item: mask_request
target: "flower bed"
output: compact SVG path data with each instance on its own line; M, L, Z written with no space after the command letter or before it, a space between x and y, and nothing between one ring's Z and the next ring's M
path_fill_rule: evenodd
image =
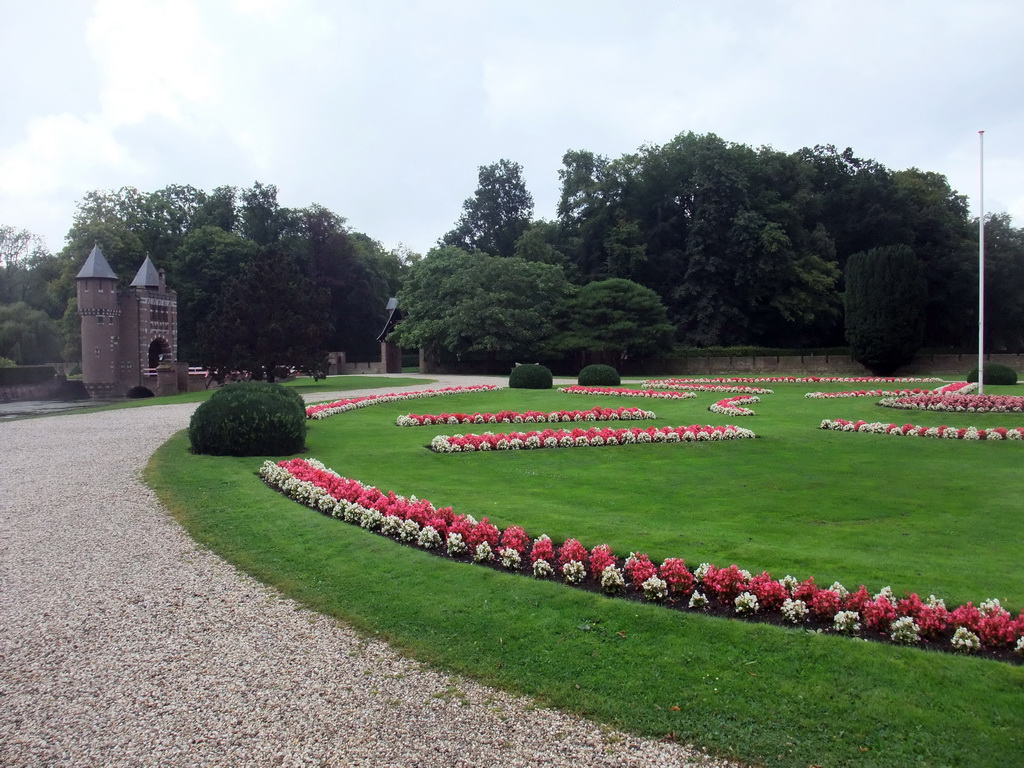
M721 384L689 379L671 379L658 381L647 381L642 384L643 387L658 387L668 390L719 392L730 392L746 394L773 394L773 390L734 384Z
M573 385L566 387L561 387L557 391L572 394L602 395L661 399L685 399L697 397L694 393L675 391L638 390L619 387L594 387Z
M306 408L307 419L320 419L375 404L404 401L405 400L484 391L493 391L501 389L498 385L474 385L462 387L452 387L433 390L423 390L408 392L367 395L312 405Z
M532 411L520 412L508 410L495 413L476 413L472 414L456 413L428 414L424 415L410 414L399 416L396 421L397 426L422 426L440 424L456 425L461 424L473 424L571 422L583 422L625 420L644 420L657 418L655 413L634 407L623 407L615 409L595 407L584 411L579 410L546 412Z
M957 394L929 394L912 397L894 397L881 400L877 405L898 409L966 413L1024 413L1024 396L1005 396L966 394Z
M730 416L744 416L755 415L755 411L741 406L748 404L760 402L760 398L753 395L740 395L723 399L709 406L708 410L720 414Z
M627 428L619 429L593 427L588 429L548 429L541 431L456 435L452 436L440 435L432 439L430 446L432 452L443 453L577 447L589 447L632 444L713 441L755 438L754 433L749 430L731 426L710 426L692 425L676 427Z
M427 500L399 496L340 476L313 459L293 459L277 463L265 461L259 475L271 487L302 504L327 515L451 559L466 560L537 578L559 578L566 584L686 610L814 628L827 632L961 653L987 653L999 659L1024 659L1024 614L1013 615L993 599L948 610L942 600L932 596L923 601L916 593L898 599L887 586L872 595L863 584L851 592L838 582L823 588L811 578L801 581L789 575L777 580L767 572L755 575L734 565L722 568L706 562L691 570L682 558L666 558L659 567L641 552L620 559L605 543L589 549L572 537L558 546L545 534L532 539L521 526L511 525L503 531L483 517L479 522L468 514L456 514L451 507L437 508Z
M889 390L874 389L876 390L861 390L834 392L810 392L805 394L805 398L816 399L851 398L862 397L890 397L929 394L931 390L915 388L913 389Z
M681 379L655 380L645 381L642 386L656 388L660 386L666 381L677 383L715 384L753 383L899 383L922 382L938 382L943 380L938 378L880 377L818 377L814 376L806 377L778 376L780 377L727 377L705 378L698 377Z
M821 429L851 432L857 432L952 439L973 440L1024 440L1024 428L1005 428L1001 427L981 429L975 427L957 428L944 425L937 427L926 427L909 424L900 425L892 423L859 421L853 422L844 419L824 420L820 424Z
M852 397L895 397L906 398L929 395L938 395L960 393L965 393L971 391L977 387L977 383L963 382L953 382L931 390L918 388L897 390L860 390L840 392L815 392L807 393L805 397L815 399L847 398Z

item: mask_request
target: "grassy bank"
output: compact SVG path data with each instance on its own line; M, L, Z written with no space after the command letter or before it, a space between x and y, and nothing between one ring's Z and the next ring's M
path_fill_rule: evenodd
M255 476L260 460L190 456L180 435L155 454L147 478L194 536L248 571L314 607L387 639L421 659L639 733L690 741L743 760L783 765L1008 765L1024 760L1024 669L997 663L667 611L443 560L316 514L267 490ZM348 477L409 495L559 539L574 535L590 546L606 541L620 554L645 550L656 560L670 555L816 579L941 595L951 604L996 596L1015 611L1024 606L1017 545L1024 533L1017 501L1024 486L1018 470L1024 444L976 443L826 432L815 428L823 417L969 426L1017 426L1005 416L978 414L965 418L882 410L870 400L806 400L807 385L774 385L750 417L729 420L757 431L758 441L436 455L424 448L433 435L471 428L394 427L399 413L640 405L659 414L654 424L725 423L705 409L721 394L680 402L622 400L519 390L381 405L311 423L307 452Z

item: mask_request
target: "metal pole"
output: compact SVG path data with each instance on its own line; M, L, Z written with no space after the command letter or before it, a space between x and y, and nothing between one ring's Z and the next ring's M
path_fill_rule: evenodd
M979 276L978 345L978 394L983 394L984 386L984 275L985 268L984 250L984 129L979 132Z

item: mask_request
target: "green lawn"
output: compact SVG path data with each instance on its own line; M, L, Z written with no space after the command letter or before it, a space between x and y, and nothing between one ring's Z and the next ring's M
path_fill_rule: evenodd
M750 417L718 417L705 409L722 395L706 393L682 402L568 395L552 391L508 390L375 406L310 424L307 452L344 475L505 524L522 524L530 534L610 544L619 555L645 550L654 560L676 555L695 565L703 561L831 582L940 595L950 604L996 597L1015 612L1024 607L1019 551L1024 529L1018 501L1024 489L1022 443L979 443L832 432L816 429L822 417L987 427L1020 425L1008 415L947 415L880 409L872 399L808 400L803 395L815 386L774 384ZM267 490L254 476L261 460L191 456L181 435L157 452L148 479L193 535L245 569L311 605L385 638L415 657L639 733L677 738L744 760L782 765L1007 765L1024 763L1024 667L679 613L443 560L316 514ZM755 430L758 441L436 455L424 447L436 433L474 431L469 427L395 427L395 417L406 412L581 409L636 404L659 414L654 424L735 423ZM1014 388L986 387L992 393L1012 393Z

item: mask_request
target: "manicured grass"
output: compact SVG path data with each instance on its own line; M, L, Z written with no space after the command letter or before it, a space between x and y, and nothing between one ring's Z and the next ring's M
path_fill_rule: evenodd
M321 610L385 637L415 657L639 733L680 738L744 760L784 765L1004 765L1024 762L1024 667L686 614L596 595L433 557L307 510L269 491L254 477L261 460L190 456L180 435L155 455L147 476L192 534L249 572ZM756 441L437 455L424 448L438 427L398 428L393 423L399 413L515 409L543 410L637 405L657 412L656 424L726 423L705 408L723 395L707 393L681 403L515 390L375 406L310 424L307 454L350 477L505 524L518 523L532 533L612 545L617 554L646 550L655 560L669 556L816 579L941 595L951 604L997 596L1015 612L1024 605L1017 544L1024 533L1017 502L1024 487L1019 471L1024 443L981 443L840 433L816 429L823 417L966 426L1017 426L1007 414L948 415L880 409L870 400L805 400L807 385L771 385L776 393L751 406L759 415L728 420L758 432Z

